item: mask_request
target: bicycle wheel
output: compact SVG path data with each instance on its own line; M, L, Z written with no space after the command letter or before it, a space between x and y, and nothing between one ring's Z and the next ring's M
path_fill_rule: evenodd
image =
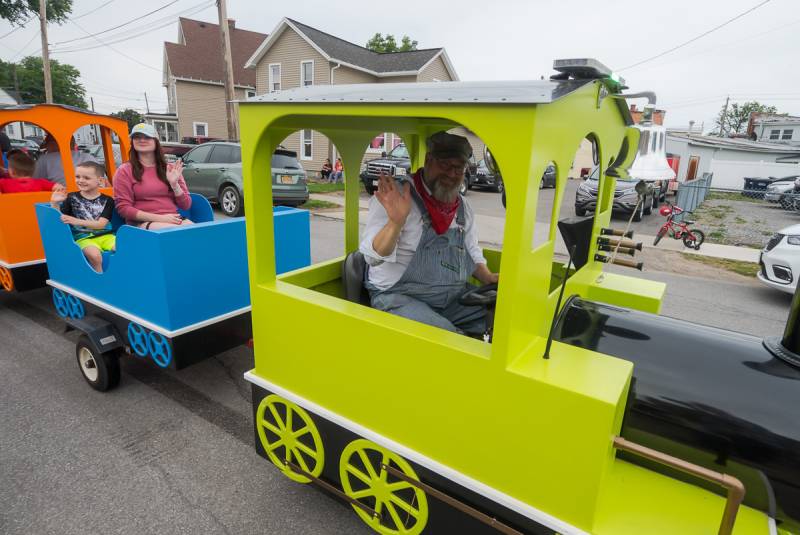
M690 229L684 234L683 241L685 246L689 248L693 248L698 251L705 239L705 235L702 231L695 229Z
M666 227L662 227L658 232L654 240L653 245L656 246L660 241L667 233L667 229Z

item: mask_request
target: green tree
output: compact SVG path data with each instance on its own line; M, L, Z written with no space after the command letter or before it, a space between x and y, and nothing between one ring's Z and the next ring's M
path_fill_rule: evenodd
M119 118L125 120L128 124L128 128L131 129L135 125L144 122L144 117L138 110L127 108L119 112L115 112L110 114L111 116Z
M366 43L366 48L375 52L382 53L402 52L416 50L418 43L416 40L412 40L405 34L401 39L401 43L399 47L393 34L388 34L384 37L381 33L377 33Z
M16 64L0 61L0 87L13 89L17 86L24 103L32 104L45 102L43 63L41 57L28 56ZM80 72L74 67L68 64L63 64L56 60L50 60L51 74L54 103L86 108L85 90L79 80ZM16 70L16 83L13 77Z
M0 0L0 18L8 21L13 24L20 25L25 23L31 18L38 18L39 10L39 0ZM61 23L65 21L70 13L72 8L72 0L47 0L47 21Z
M776 113L778 109L774 106L768 106L755 101L750 101L743 104L734 103L730 104L726 111L725 106L721 109L715 122L716 124L715 133L721 135L742 134L746 133L751 114L755 112L764 113Z

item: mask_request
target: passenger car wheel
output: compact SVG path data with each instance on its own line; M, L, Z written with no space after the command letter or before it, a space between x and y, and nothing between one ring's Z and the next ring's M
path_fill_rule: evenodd
M243 207L242 198L237 188L231 185L227 185L220 191L219 198L219 204L221 209L226 216L233 217L241 216L243 212Z
M76 345L76 356L82 375L89 385L94 389L103 392L113 388L119 384L120 376L119 358L117 352L110 352L101 354L97 354L93 345L86 334L80 336Z

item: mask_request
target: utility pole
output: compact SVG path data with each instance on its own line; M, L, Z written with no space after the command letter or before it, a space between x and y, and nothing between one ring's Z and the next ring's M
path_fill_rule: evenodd
M97 124L94 124L92 130L93 128L93 133L95 138L94 141L97 145L100 141L100 134L99 129ZM91 109L92 112L95 112L95 108L94 104L93 97L90 97Z
M53 103L52 87L49 56L49 50L47 34L46 3L47 0L39 0L40 8L40 21L42 48L42 54L44 75L44 79L46 103L51 104Z
M221 41L221 51L224 70L224 80L227 122L228 139L234 141L239 141L238 129L235 105L234 83L230 37L227 15L226 0L217 0L218 13Z
M724 137L725 124L727 111L730 98L728 94L723 110L722 111L720 128L719 137Z
M149 104L146 92L144 92L144 96L146 104L146 111L148 115L150 112Z

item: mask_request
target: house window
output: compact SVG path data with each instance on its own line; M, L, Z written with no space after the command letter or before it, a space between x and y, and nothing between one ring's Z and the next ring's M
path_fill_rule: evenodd
M269 80L268 87L269 92L276 92L281 90L281 64L269 64Z
M159 140L162 142L179 142L178 138L177 123L168 121L162 121L154 120L153 124L159 136Z
M254 98L256 95L256 91L254 90L247 90L246 93L246 97L247 99Z
M301 61L301 87L309 86L313 85L313 76L314 64L313 60L311 61Z
M793 129L784 129L782 135L781 139L784 140L791 140L793 136Z
M370 143L368 150L375 152L380 152L386 150L386 143L385 145L386 137L386 133L383 133L373 139Z
M302 139L301 141L302 149L301 160L311 160L313 152L313 137L312 130L307 130L302 130Z
M193 122L193 130L194 136L200 137L204 137L208 136L208 123L202 122Z
M780 130L776 129L775 130L771 130L770 133L769 139L772 140L778 140L780 137Z

